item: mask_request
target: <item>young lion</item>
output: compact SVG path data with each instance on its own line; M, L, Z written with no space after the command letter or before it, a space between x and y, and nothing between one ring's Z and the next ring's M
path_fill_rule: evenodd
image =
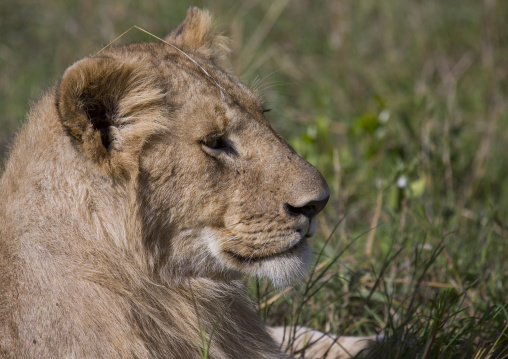
M212 32L208 13L191 7L184 22L166 37L164 42L135 44L108 49L77 62L66 70L60 82L31 109L28 120L17 137L0 183L0 357L5 358L199 358L205 348L213 358L286 358L255 313L243 290L242 273L267 277L282 286L304 273L311 258L307 240L314 232L314 218L328 202L329 189L319 172L295 153L267 124L258 95L216 65L222 57L223 39ZM344 338L335 343L329 337L304 352L311 358L331 346L334 357L358 352L367 342ZM318 338L319 332L308 332L292 347L300 350L308 340ZM270 332L281 342L285 330L273 327ZM211 344L202 345L202 333Z

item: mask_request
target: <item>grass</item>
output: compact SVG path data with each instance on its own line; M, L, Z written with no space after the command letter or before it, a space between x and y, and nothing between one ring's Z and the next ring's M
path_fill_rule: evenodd
M255 84L263 94L273 126L288 139L294 148L324 173L332 190L332 198L320 221L320 234L314 240L320 264L305 284L281 295L262 280L251 283L253 298L258 301L260 313L270 323L298 323L342 335L389 334L372 358L508 358L508 223L508 158L505 147L508 142L508 33L506 29L508 3L494 0L431 1L402 0L324 1L287 0L215 1L210 5L203 0L193 4L210 8L233 39L232 66L245 82ZM22 2L0 4L2 39L0 45L0 142L3 150L28 109L28 103L60 77L67 65L98 49L135 24L161 37L184 17L188 3L160 1L120 3L95 1L79 4L70 1ZM144 33L130 31L125 41L149 40Z

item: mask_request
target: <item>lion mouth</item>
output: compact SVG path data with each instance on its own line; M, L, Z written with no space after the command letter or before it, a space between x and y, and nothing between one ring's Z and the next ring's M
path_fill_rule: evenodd
M241 250L239 251L223 248L222 252L238 264L252 264L273 259L281 258L288 258L297 256L302 253L302 247L306 245L306 240L314 235L316 231L316 222L313 217L311 220L306 223L301 223L298 228L293 229L292 234L286 233L291 239L284 236L276 240L279 241L289 242L282 248L274 249L270 250L267 248L262 252L254 248L250 251ZM246 246L247 249L250 246Z
M229 251L223 251L227 254L233 259L238 262L242 263L254 263L280 257L293 256L306 242L305 238L301 238L301 239L291 246L279 252L273 253L267 255L249 256L245 256Z
M309 238L313 236L315 234L316 230L316 220L313 218L312 218L309 223L307 230L304 236L307 238Z

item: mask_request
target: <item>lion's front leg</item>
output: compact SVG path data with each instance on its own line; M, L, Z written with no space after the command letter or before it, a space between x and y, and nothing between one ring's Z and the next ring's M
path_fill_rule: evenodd
M269 332L276 342L281 344L284 350L291 354L296 358L320 358L333 359L352 358L363 350L370 347L382 338L378 336L359 337L341 336L339 337L304 327L296 326L298 327L268 327Z

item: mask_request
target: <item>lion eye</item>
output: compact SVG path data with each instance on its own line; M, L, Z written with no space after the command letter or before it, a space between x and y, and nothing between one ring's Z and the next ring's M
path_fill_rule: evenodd
M211 149L218 150L223 149L227 147L227 143L223 137L220 133L213 133L206 136L206 137L202 139L202 144L207 147Z
M201 139L201 146L203 151L209 155L216 158L223 158L222 155L233 156L237 156L238 154L235 149L235 146L233 142L220 133L212 133L208 135Z

